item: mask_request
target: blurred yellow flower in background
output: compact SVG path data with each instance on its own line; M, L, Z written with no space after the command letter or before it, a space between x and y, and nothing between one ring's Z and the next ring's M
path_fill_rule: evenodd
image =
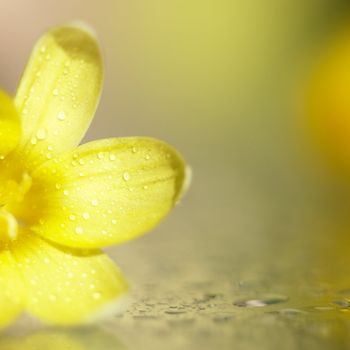
M320 54L318 60L312 70L311 76L307 86L307 92L306 107L308 118L312 132L320 147L323 153L331 163L334 169L349 174L350 170L350 26L347 25L335 34Z
M94 35L84 27L76 25L68 25L52 29L40 39L33 51L13 101L4 91L0 95L0 192L1 198L0 223L0 326L5 326L15 319L20 312L26 311L45 321L63 325L68 325L91 321L118 310L127 291L127 285L119 270L100 248L129 240L153 228L169 211L179 199L186 186L186 168L182 157L172 148L163 142L149 138L137 137L98 140L76 147L84 135L91 121L99 99L102 82L102 62L100 52Z

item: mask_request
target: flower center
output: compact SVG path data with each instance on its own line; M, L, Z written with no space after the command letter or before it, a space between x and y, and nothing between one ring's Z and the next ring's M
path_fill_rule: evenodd
M32 178L28 173L19 171L14 172L9 170L18 169L17 167L11 167L4 161L0 166L1 171L0 176L0 249L5 247L12 241L16 240L19 230L19 222L21 219L20 211L23 200L30 188L32 183Z
M0 246L5 246L10 242L16 239L17 238L18 230L18 226L17 221L14 216L10 213L4 210L0 210Z

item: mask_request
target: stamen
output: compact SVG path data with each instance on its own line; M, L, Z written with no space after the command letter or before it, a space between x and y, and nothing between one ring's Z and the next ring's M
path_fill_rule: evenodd
M0 242L6 242L15 240L17 238L18 230L18 224L14 216L10 213L4 210L0 210Z

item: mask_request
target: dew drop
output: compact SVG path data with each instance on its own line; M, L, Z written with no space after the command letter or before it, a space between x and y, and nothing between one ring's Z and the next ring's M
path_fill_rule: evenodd
M64 121L66 117L66 115L64 111L60 111L57 115L57 119L61 121Z
M91 203L93 206L97 206L99 203L97 199L93 199L91 202Z
M53 91L53 95L56 96L60 95L59 94L59 91L56 87Z
M72 214L70 216L69 214L69 218L72 222L73 221L76 219L76 216Z
M98 160L99 159L103 159L104 158L104 154L101 152L100 151L97 155Z
M114 226L117 222L117 220L116 219L112 219L111 221L113 225L114 223Z
M67 196L69 195L69 191L68 190L64 190L63 193L66 197Z
M289 298L283 295L270 295L260 298L239 300L235 302L234 303L235 306L244 307L262 307L270 305L282 303L287 301L288 299Z
M90 214L88 212L84 212L83 215L82 215L85 220L91 219L90 218Z
M123 177L124 180L127 181L130 179L130 174L128 172L124 172Z
M32 142L30 143L34 145L37 144L37 140L34 136L33 138L31 138L30 142Z
M101 297L101 293L99 292L94 292L93 294L93 298L96 300L100 299Z
M109 159L112 161L116 160L116 156L114 154L110 154Z
M82 234L83 232L83 228L79 226L78 225L75 229L76 234Z
M41 128L37 131L36 136L38 140L44 140L46 138L47 134L45 129Z

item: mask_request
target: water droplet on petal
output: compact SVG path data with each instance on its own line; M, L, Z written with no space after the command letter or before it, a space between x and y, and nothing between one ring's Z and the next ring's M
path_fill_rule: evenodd
M37 131L36 136L38 140L44 140L46 138L47 134L45 129L41 128Z
M97 206L99 203L97 199L93 199L91 202L91 203L93 206Z
M64 121L66 117L66 115L64 111L60 111L57 115L57 119L61 121Z
M124 180L127 181L130 179L130 174L128 172L124 172L123 177Z
M101 298L101 293L99 292L94 292L93 294L93 298L97 300Z
M30 143L34 145L37 144L37 140L34 136L33 138L31 138L30 142L32 142Z
M114 154L110 154L109 159L112 161L116 160L116 156Z
M88 212L84 212L83 215L82 215L85 220L91 219L90 218L90 214Z
M83 228L79 226L78 225L75 229L76 234L82 234L83 232Z

